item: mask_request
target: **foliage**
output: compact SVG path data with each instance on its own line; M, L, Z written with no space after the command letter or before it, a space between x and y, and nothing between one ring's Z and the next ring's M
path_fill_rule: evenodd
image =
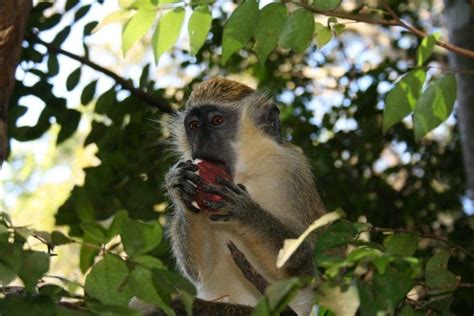
M422 312L445 314L450 310L458 313L473 309L472 292L458 287L460 280L473 280L474 262L425 238L429 235L443 236L473 252L471 219L462 212L460 200L464 189L457 129L444 125L450 134L447 140L425 135L448 118L452 113L456 84L452 76L429 71L427 65L446 58L434 49L435 33L420 41L408 34L388 35L393 55L386 54L376 63L355 61L337 76L330 70L348 62L340 52L353 42L363 42L363 35L334 17L324 20L308 8L273 2L261 8L252 0L242 1L231 14L219 4L145 0L119 0L120 8L100 21L88 21L83 28L84 57L89 58L88 36L109 23L123 23L122 51L125 55L151 30L151 44L156 62L171 51L182 71L195 64L205 69L181 87L162 89L151 71L154 65L146 65L135 84L141 91L176 108L195 83L207 78L207 72L220 75L244 75L253 79L259 87L269 89L280 102L285 137L301 147L314 165L319 189L328 209L342 208L348 212L348 220L337 220L320 235L313 254L318 272L312 279L291 279L272 284L253 313L257 315L277 315L287 304L298 288L309 284L317 289L317 300L321 305L320 314L345 313L336 302L345 301L347 310L365 315L383 312L411 315ZM55 81L61 69L54 48L45 53L34 40L63 22L64 12L74 13L74 22L58 31L51 42L60 49L81 20L86 20L93 7L78 0L69 0L64 8L59 10L49 2L39 2L32 11L22 59L22 70L38 80L32 85L17 79L9 111L10 137L18 141L39 139L55 122L61 126L58 144L73 136L83 115L74 105L95 102L94 119L84 145L96 144L101 165L86 168L84 185L75 186L69 198L58 210L55 223L70 228L68 237L57 230L45 235L30 228L15 227L4 213L0 225L0 280L5 286L19 277L25 287L23 294L0 298L0 313L25 314L103 313L132 314L126 304L132 295L158 306L169 316L174 313L170 306L171 294L178 292L187 305L195 290L173 270L161 224L165 217L155 210L163 210L168 202L160 186L171 160L162 146L149 146L168 135L165 129L154 129L146 122L163 119L163 113L132 92L123 98L124 87L116 84L104 91L100 89L100 76L84 84L83 65L69 70L65 82ZM55 247L69 243L81 244L80 269L86 275L84 298L65 288L43 282ZM329 90L308 72L323 69L339 91L340 102L335 101L315 120L313 102L321 102L315 95ZM29 110L21 103L25 96L37 96L45 106L34 126L20 126L19 119ZM391 2L398 13L418 24L418 18L406 1ZM59 85L68 91L82 90L76 104L70 104L52 88ZM190 52L174 46L188 18ZM48 252L30 251L25 243L29 235L47 244ZM340 1L315 1L312 6L327 13L339 7ZM400 228L419 233L396 233L385 236L373 228L378 226ZM396 162L382 168L376 167L386 158L387 150L396 156ZM350 250L346 257L335 257L330 250L347 245ZM58 303L61 298L71 298L75 303L73 311ZM357 222L362 215L373 225ZM404 118L413 113L413 125ZM375 17L387 14L372 10ZM402 38L411 44L402 46ZM419 292L413 300L410 292Z

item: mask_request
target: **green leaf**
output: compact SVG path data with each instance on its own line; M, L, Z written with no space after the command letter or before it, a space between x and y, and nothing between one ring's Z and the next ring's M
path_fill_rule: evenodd
M87 14L91 7L90 3L89 5L82 6L79 10L78 9L75 13L74 21L76 22L78 21L82 18Z
M118 0L118 5L119 3L120 8L125 9L129 8L134 2L136 0Z
M100 245L98 243L96 247L91 246L97 243L90 238L86 236L83 240L85 244L82 245L80 251L80 259L79 266L82 273L86 273L89 268L93 265L95 257L99 254Z
M98 224L96 223L90 223L82 222L84 223L80 223L80 226L86 235L94 241L98 243L103 243L107 242L106 232L104 228Z
M74 241L74 240L68 237L61 232L57 231L53 231L51 234L51 239L52 243L54 246L58 246L67 244L75 242Z
M301 280L295 277L284 280L277 281L273 283L265 290L265 294L267 298L272 315L278 315L288 304L302 286L303 284Z
M346 221L340 220L328 227L326 231L321 234L315 246L315 253L320 253L326 250L336 247L341 246L346 244L352 240L357 236L358 230L350 223Z
M60 47L65 40L69 34L71 30L71 26L68 26L58 33L57 34L51 43L53 45L57 47Z
M293 50L298 53L302 53L308 48L311 43L315 26L313 14L309 11L303 8L297 10L292 12L287 18L282 31L279 38L279 45L284 48Z
M156 290L152 280L152 272L149 270L140 266L136 266L133 270L128 279L128 283L133 295L146 302L157 306L164 311L166 315L175 315L175 313L169 305L165 303Z
M208 34L211 27L212 17L210 9L207 5L199 5L193 12L189 20L188 27L188 31L190 39L191 54L196 55L201 48L205 42Z
M175 43L178 39L180 34L185 15L185 10L181 6L170 11L162 16L156 28L152 39L152 43L155 60L156 64L157 63L162 54L172 48Z
M59 65L58 60L56 55L52 54L50 54L48 58L47 66L48 68L48 76L54 76L58 74L59 72Z
M258 19L258 3L254 0L246 0L238 7L237 7L225 24L222 43L222 58L221 63L226 64L230 57L241 49L250 39L256 26Z
M49 270L50 259L48 254L43 252L39 252L30 250L25 250L23 253L21 267L17 275L21 278L25 285L25 288L32 290L36 284L39 279Z
M130 256L135 256L147 253L153 249L158 246L161 241L162 237L162 228L158 222L152 223L145 223L132 219L128 219L122 227L122 229L120 233L124 247L125 252Z
M448 118L452 110L456 97L456 81L454 75L447 75L431 83L424 93L421 96L416 104L414 112L414 123L415 139L418 141L426 134Z
M327 11L333 10L338 7L341 2L341 0L313 0L313 6L320 10Z
M388 92L385 102L383 121L383 131L385 132L392 126L400 121L414 110L422 89L426 76L426 72L422 69L413 69L401 78L395 86Z
M95 112L99 114L106 114L112 111L116 102L116 93L114 85L113 87L98 97L95 107Z
M115 215L110 227L109 228L107 232L107 235L109 240L113 238L115 236L119 234L122 228L124 223L127 221L128 217L128 212L125 210L119 210Z
M258 22L253 35L255 42L254 50L261 64L263 64L269 55L278 43L279 36L283 28L288 15L288 11L285 5L280 3L270 3L262 9L259 15Z
M124 261L110 254L106 254L103 259L94 265L94 266L87 276L85 282L85 290L86 294L98 300L104 304L127 306L133 294L127 284L126 281L128 274L128 269Z
M252 312L251 316L266 316L271 315L270 308L268 302L268 301L264 296L257 305Z
M83 32L83 36L87 36L91 35L94 29L98 26L98 22L97 21L93 21L88 23L84 26Z
M171 300L171 295L179 290L180 292L184 291L192 295L196 295L196 291L193 285L187 280L175 272L163 269L152 269L152 277L153 283L157 292L162 299L166 304L170 304Z
M11 268L0 262L0 283L4 285L7 285L16 278L17 274L17 272L12 268Z
M356 262L360 261L365 258L370 257L377 257L381 255L381 252L376 249L368 247L359 247L361 248L357 248L350 252L346 259L348 261Z
M428 262L425 269L425 282L430 294L433 295L454 291L458 283L455 275L447 270L450 254L447 250L442 250L433 256Z
M332 38L333 34L330 28L325 26L322 24L316 21L315 26L315 32L316 34L315 38L318 49L320 49L329 42Z
M423 39L420 45L417 50L417 64L418 66L422 66L425 62L431 55L435 44L438 39L440 38L441 34L438 32L430 35L424 38Z
M388 236L384 241L384 246L386 249L386 253L390 255L408 257L413 256L417 248L419 239L417 235L409 233L400 233L394 234Z
M56 144L60 144L71 136L77 129L79 125L81 117L81 113L79 111L72 109L66 109L57 115L58 122L61 126L61 129L58 135Z
M80 77L81 73L81 67L79 67L73 71L67 78L66 83L66 87L68 91L70 91L74 89L77 85L79 82Z
M342 34L345 30L346 29L346 25L345 24L341 24L337 23L339 24L333 24L332 27L332 31L333 29L335 33L336 32L337 36L338 35Z
M384 274L390 262L392 261L393 257L383 255L375 258L372 260L372 264L374 265L377 270L378 273L382 275Z
M154 269L166 269L166 266L157 258L150 256L146 255L142 255L142 256L135 257L133 258L133 262L149 270Z
M125 56L127 52L139 39L141 39L151 26L154 20L157 12L153 10L139 9L134 16L132 16L123 29L122 36L122 51Z
M91 102L94 96L96 89L97 84L97 80L94 80L87 85L82 92L81 95L80 100L81 98L81 104L86 105Z

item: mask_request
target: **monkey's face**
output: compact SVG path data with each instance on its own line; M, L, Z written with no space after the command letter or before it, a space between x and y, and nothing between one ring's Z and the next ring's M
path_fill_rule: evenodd
M233 176L235 159L236 155L234 146L237 135L239 122L239 113L232 108L209 105L206 105L190 109L186 115L184 121L186 136L191 149L192 158L205 160L222 165L229 174Z

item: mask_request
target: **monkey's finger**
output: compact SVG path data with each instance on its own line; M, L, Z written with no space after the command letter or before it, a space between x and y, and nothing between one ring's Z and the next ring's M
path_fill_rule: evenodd
M184 171L182 175L185 179L191 181L193 184L198 185L203 181L202 177L198 175L193 172L189 171Z
M193 197L188 194L185 192L183 192L183 201L185 205L188 210L194 213L199 213L200 210L193 205Z
M195 196L197 193L197 187L190 183L186 181L183 182L179 184L179 188L186 192L187 193L192 196Z
M239 183L239 184L236 185L244 191L248 193L248 192L245 186L244 185Z
M217 177L216 175L216 183L223 185L223 186L231 191L231 192L236 193L241 193L239 189L237 188L235 184L224 178L218 175Z
M214 185L206 183L207 184L203 185L203 190L204 192L218 195L224 198L228 198L231 196L224 190Z
M232 218L233 216L233 215L230 211L229 213L223 214L214 214L210 216L210 220L216 222L225 222Z
M225 204L221 201L216 201L204 200L203 203L207 209L208 208L210 210L217 210L223 207L224 205Z

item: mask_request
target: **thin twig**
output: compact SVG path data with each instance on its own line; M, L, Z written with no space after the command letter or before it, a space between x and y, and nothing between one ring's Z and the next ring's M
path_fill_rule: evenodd
M412 26L404 21L385 3L384 4L385 9L394 19L390 19L376 18L372 16L364 14L354 14L340 10L330 11L326 11L318 9L311 5L304 3L292 1L286 1L286 3L290 3L308 10L312 12L326 16L333 16L339 18L371 24L386 26L396 26L401 27L415 35L421 38L428 36L428 34ZM474 51L463 48L449 43L442 40L436 40L436 44L458 54L474 60Z
M382 0L382 4L385 9L390 14L400 27L404 28L417 36L421 38L428 36L428 34L416 28L402 20L390 6L386 0ZM443 47L451 51L469 58L474 59L474 51L469 50L449 43L438 39L434 42L439 46Z
M415 234L421 237L431 239L437 240L443 242L472 258L474 258L474 254L470 252L461 246L458 245L446 239L439 237L435 235L416 232L407 230L408 229L394 229L390 228L372 227L370 230L373 232L380 232L401 233L410 233Z
M173 113L175 112L170 105L142 90L134 86L132 81L125 79L113 72L105 68L82 56L76 55L57 46L42 40L35 34L29 33L25 38L31 43L37 43L45 46L50 53L57 54L61 54L80 62L81 64L86 65L108 76L125 89L131 92L133 95L147 104L160 110L165 113Z

